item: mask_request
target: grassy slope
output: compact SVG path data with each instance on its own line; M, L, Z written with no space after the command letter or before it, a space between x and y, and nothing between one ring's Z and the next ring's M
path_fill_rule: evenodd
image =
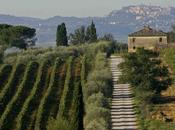
M165 50L161 50L160 55L161 60L162 58L163 63L169 67L169 71L170 71L173 82L172 86L170 86L167 90L162 92L161 101L161 103L159 104L151 104L148 108L150 112L147 116L148 120L147 119L146 125L147 129L152 130L166 130L164 129L170 130L174 130L175 128L175 49L163 49Z
M135 88L132 89L135 96L134 98L135 110L138 116L137 116L139 127L139 129L137 130L175 130L175 49L163 49L160 54L160 58L161 58L163 63L169 67L169 71L171 72L171 76L173 80L173 83L166 91L162 92L162 98L166 101L161 104L148 104L145 100L146 97L151 93L147 93L141 90L133 89ZM161 113L162 112L167 116L162 116ZM170 119L170 123L169 121L164 121L167 119L165 118ZM121 54L115 54L121 56L123 55ZM120 81L120 82L124 83L121 81Z
M166 91L162 92L162 96L163 96L165 102L162 104L158 106L158 111L157 113L156 112L157 116L157 117L154 118L160 118L160 115L158 114L157 114L159 111L161 111L165 113L166 117L170 119L175 123L175 49L171 48L167 48L169 49L165 49L161 51L161 55L160 55L162 59L162 60L164 63L165 64L169 67L169 71L170 71L172 79L173 79L173 83L172 86L169 87Z
M51 72L49 72L53 70L53 65L49 65L45 71L43 76L43 80L42 84L38 86L37 93L31 102L27 101L28 98L31 94L31 92L35 92L37 89L33 89L35 82L36 77L38 73L38 68L42 61L46 59L50 59L50 61L54 61L58 57L65 60L72 56L76 57L72 64L72 68L71 73L72 75L70 87L73 88L75 84L73 84L75 81L78 82L80 81L81 61L83 59L79 58L85 54L88 55L91 62L93 61L96 54L99 50L106 52L109 48L109 42L100 42L95 44L89 45L78 46L68 47L61 47L50 49L34 49L25 51L18 54L12 54L4 57L4 64L17 65L21 65L24 67L17 67L21 69L19 70L24 69L25 73L24 72L19 76L17 72L16 65L10 74L11 78L7 78L10 83L7 84L10 88L15 85L15 91L9 91L13 94L9 98L10 104L4 115L2 119L2 123L0 123L0 127L2 125L4 129L9 129L16 128L15 120L18 115L21 111L25 114L20 127L26 129L34 129L34 126L39 105L49 85L48 85L50 80ZM47 118L56 117L59 107L59 99L56 97L61 94L61 91L55 91L54 94L51 94L52 96L54 95L54 105L52 105L50 111L47 116ZM62 76L54 81L56 86L60 86L64 87L65 74L67 66L62 66L62 70L57 73L61 75L56 75L56 77ZM36 71L30 73L30 76L28 74L27 68L28 68L30 62L34 62L37 61L38 65ZM22 80L26 77L33 77L31 81L26 79L25 82ZM70 102L68 106L71 109L72 105L73 98L69 101ZM23 110L24 108L24 104L27 104L27 111ZM67 114L72 117L71 110L69 110ZM54 90L62 89L54 87ZM44 123L47 125L47 119ZM70 94L72 98L73 93L70 93ZM27 83L32 82L31 85ZM69 89L72 91L75 89ZM60 67L56 68L59 70ZM18 93L15 92L18 90ZM15 78L19 78L18 80ZM30 87L26 86L30 85ZM53 72L56 73L57 71Z

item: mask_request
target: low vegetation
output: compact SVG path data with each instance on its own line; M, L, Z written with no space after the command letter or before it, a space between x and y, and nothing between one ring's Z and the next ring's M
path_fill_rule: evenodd
M108 41L101 41L96 43L71 46L67 47L61 46L55 48L37 49L29 49L19 53L7 54L3 57L3 62L0 66L1 71L0 74L0 82L2 83L0 87L0 126L1 130L59 130L82 130L84 129L89 130L93 129L100 130L110 130L110 111L109 107L112 89L111 76L107 63L107 58L114 50L112 49L115 43Z
M159 105L163 103L162 100L162 93L168 89L172 82L168 68L162 63L158 53L156 52L149 51L142 48L139 48L136 53L127 54L124 58L126 60L120 65L122 70L123 74L120 78L120 82L127 82L131 84L135 97L136 111L138 115L138 121L140 126L140 130L164 130L165 128L169 130L174 129L174 125L171 123L171 119L169 119L165 117L163 117L164 112L159 112L161 113L164 120L158 120L154 118L154 113Z

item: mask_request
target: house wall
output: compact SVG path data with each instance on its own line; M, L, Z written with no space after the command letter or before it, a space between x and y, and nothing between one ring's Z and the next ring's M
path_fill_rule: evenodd
M146 49L156 49L154 48L158 45L167 45L167 36L153 36L149 37L128 37L128 51L131 52L135 52L137 48L142 47L144 47ZM162 40L163 41L160 41L160 37Z

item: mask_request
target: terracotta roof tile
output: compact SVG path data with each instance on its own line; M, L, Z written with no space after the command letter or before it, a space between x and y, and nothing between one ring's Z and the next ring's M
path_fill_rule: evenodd
M149 27L150 26L145 26L144 28L138 31L128 35L131 37L134 36L140 37L138 36L167 36L167 33L166 33L162 31L158 31Z

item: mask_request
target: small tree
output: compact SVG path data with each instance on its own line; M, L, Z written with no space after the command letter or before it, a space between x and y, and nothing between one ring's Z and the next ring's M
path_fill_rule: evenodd
M96 29L94 22L92 21L91 25L87 27L86 36L86 41L88 41L90 43L95 42L97 40L97 36Z
M109 33L110 34L105 34L103 37L99 38L100 40L109 41L115 41L113 35Z
M77 44L81 44L86 42L85 39L86 41L85 36L86 38L85 33L85 28L86 27L82 26L81 27L75 30L74 35L72 32L70 35L70 43L76 45Z
M175 42L175 25L172 26L172 31L168 32L168 42Z
M124 61L121 65L123 74L122 78L126 80L128 82L133 86L138 88L142 88L144 90L150 91L154 92L155 95L159 95L160 94L162 90L166 90L169 85L171 84L171 80L169 76L169 73L167 67L163 66L162 66L161 62L158 58L158 53L153 52L148 50L143 50L145 49L141 48L137 50L136 53L128 54L125 58L125 63Z
M67 46L68 45L67 32L66 28L65 23L60 24L62 25L58 25L57 30L57 37L56 35L57 39L56 40L57 46Z

